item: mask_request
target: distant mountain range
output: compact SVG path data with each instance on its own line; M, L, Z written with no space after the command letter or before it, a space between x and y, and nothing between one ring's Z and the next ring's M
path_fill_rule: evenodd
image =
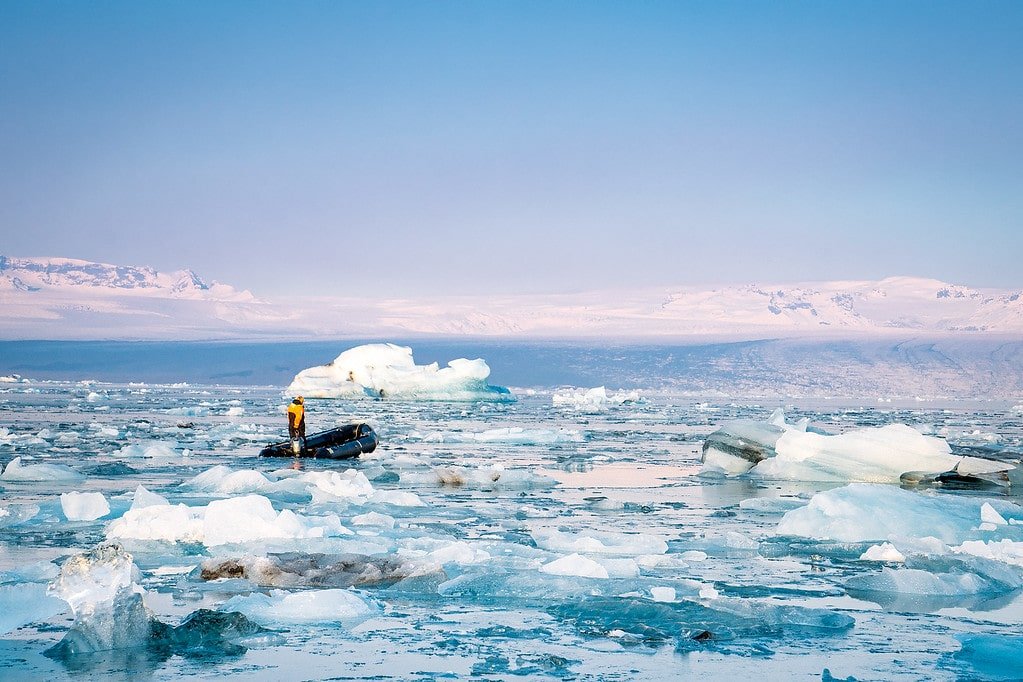
M505 296L470 295L408 299L355 299L328 295L285 301L256 297L248 291L203 279L188 269L165 274L148 267L113 265L63 258L21 258L0 256L0 339L195 339L240 338L394 337L422 335L460 335L529 338L606 338L664 340L700 337L743 339L775 337L948 336L1023 335L1023 292L972 288L930 279L894 276L880 281L841 281L800 284L640 289L569 294Z

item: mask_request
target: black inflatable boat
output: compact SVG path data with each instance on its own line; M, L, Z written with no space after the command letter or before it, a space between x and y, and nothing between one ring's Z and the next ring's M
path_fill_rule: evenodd
M356 423L317 433L298 441L302 446L298 457L309 458L344 459L357 457L361 454L372 452L378 444L378 437L371 427L364 423ZM260 457L295 457L290 440L269 445L260 452Z

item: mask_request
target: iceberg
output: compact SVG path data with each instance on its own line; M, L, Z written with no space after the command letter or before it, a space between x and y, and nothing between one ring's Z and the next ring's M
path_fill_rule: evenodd
M223 614L203 609L191 613L177 626L172 627L156 619L143 602L144 591L138 584L139 572L131 556L115 543L106 543L84 553L73 556L65 561L57 578L51 582L48 593L71 606L75 619L73 625L58 644L44 652L48 657L69 660L81 654L129 649L145 649L163 655L190 653L240 653L246 650L240 643L247 638L270 635L269 631L253 623L240 613Z
M117 544L110 543L99 546L90 551L70 557L63 564L59 575L50 585L50 594L66 601L70 606L75 618L72 628L58 644L46 652L53 657L64 657L77 654L147 646L152 635L155 620L142 601L142 588L138 586L139 573L131 555L127 553Z
M489 385L486 381L490 374L490 368L484 360L454 359L441 369L437 363L426 365L415 365L411 348L388 343L362 345L344 351L329 364L305 369L298 373L287 389L288 394L316 398L367 397L430 400L469 401L485 400L508 401L515 399L507 388Z
M978 458L953 455L946 440L925 435L903 423L857 429L841 434L826 434L807 429L805 420L796 425L786 423L782 412L777 409L768 422L738 421L727 423L706 438L703 447L703 472L730 475L746 473L767 479L850 482L898 483L907 472L913 472L922 477L955 471L959 476L980 476L1010 471L1016 467L1011 464Z
M98 519L110 513L110 506L103 494L98 492L70 492L60 494L61 507L65 518L71 521L90 521Z

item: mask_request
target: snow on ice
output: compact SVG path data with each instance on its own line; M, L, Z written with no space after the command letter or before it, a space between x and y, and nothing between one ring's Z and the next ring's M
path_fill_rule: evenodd
M360 397L466 401L483 400L513 400L507 388L489 385L486 381L491 371L484 359L454 359L441 369L437 363L415 365L411 348L388 343L357 346L343 352L329 364L302 370L287 388L288 394L319 398Z

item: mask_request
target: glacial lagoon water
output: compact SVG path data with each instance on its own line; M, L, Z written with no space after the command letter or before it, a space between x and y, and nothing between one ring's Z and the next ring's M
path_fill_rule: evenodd
M284 396L277 386L36 381L0 385L0 463L65 465L80 477L0 481L0 597L11 610L9 588L25 591L51 582L62 559L115 537L134 557L145 602L158 619L173 625L200 609L225 609L228 600L271 633L245 640L238 650L187 655L126 650L60 661L43 655L73 624L66 610L0 635L0 676L4 679L175 679L195 675L236 679L556 679L589 680L770 678L887 680L1023 678L1019 655L997 654L1023 622L1023 598L1007 577L998 591L921 596L855 591L849 580L899 566L859 559L874 542L850 543L781 536L776 530L784 513L843 483L783 482L700 476L700 443L719 423L736 418L764 419L776 406L831 431L902 422L948 439L955 452L1013 460L1023 456L1023 417L1017 402L754 401L640 389L641 401L584 410L552 403L552 389L517 389L517 401L476 403L309 400L311 431L358 419L372 424L383 441L377 451L354 462L259 460L255 455L266 442L282 439ZM222 515L221 526L168 541L112 530L129 513L138 485L174 504L195 508L257 495L296 515L301 533L260 531L242 516ZM310 555L348 556L362 576L372 567L378 577L338 586L311 568ZM110 511L96 520L70 520L59 495L75 491L103 493ZM273 556L291 573L273 585L268 573L202 575L219 561L249 562ZM911 492L964 498L977 492ZM1019 501L1002 493L985 493L994 500Z

